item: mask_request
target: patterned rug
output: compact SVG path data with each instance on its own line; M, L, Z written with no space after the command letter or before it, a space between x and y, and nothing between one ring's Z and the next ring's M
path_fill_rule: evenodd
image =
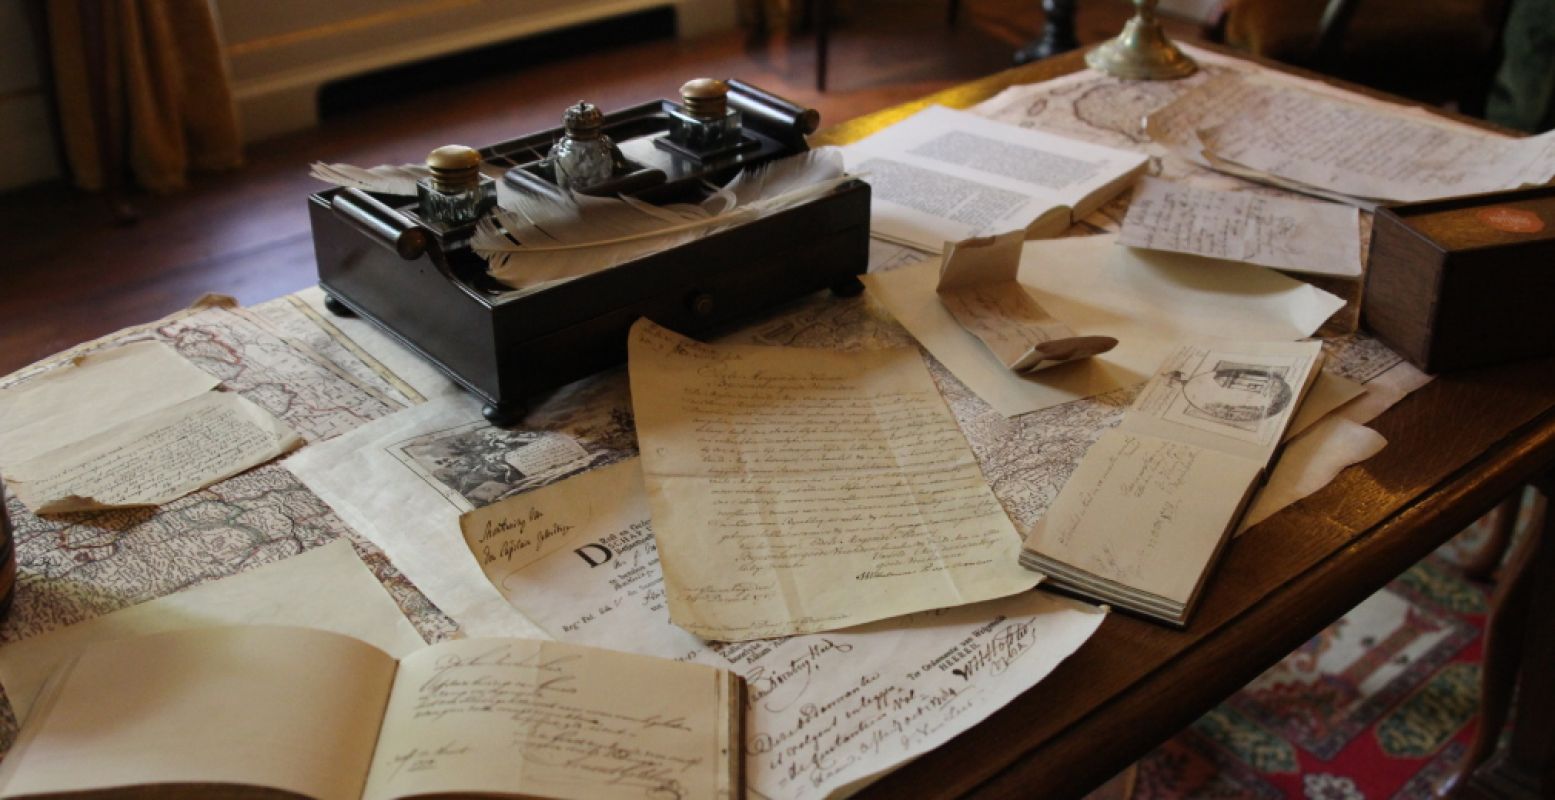
M1308 798L1312 800L1366 800L1433 798L1436 786L1453 771L1475 731L1483 635L1491 586L1466 580L1458 566L1484 537L1489 523L1484 519L1364 602L1194 724L1137 763L1131 796L1134 800L1186 800L1190 798ZM1533 503L1524 500L1525 516Z

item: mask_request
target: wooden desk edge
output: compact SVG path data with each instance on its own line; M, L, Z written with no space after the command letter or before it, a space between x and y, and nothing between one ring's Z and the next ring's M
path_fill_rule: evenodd
M1555 414L1548 403L1537 418L1504 435L1497 446L1460 465L1450 476L1393 504L1382 520L1356 533L1347 546L1294 575L1214 629L1214 638L1200 637L1181 650L1168 669L1151 672L1026 751L1001 754L1002 766L979 769L947 755L950 745L930 753L881 780L868 794L928 796L1028 797L1036 786L1048 797L1080 796L1145 754L1159 741L1159 729L1185 727L1462 529L1523 482L1555 463ZM814 137L813 144L844 144L865 137L934 103L965 109L1013 85L1049 80L1083 69L1083 54L1074 52L967 83L827 129ZM1377 98L1424 107L1359 86L1216 47L1204 48ZM1501 130L1484 122L1428 107L1432 112L1489 129ZM1258 642L1224 653L1224 639ZM1121 720L1152 719L1149 726L1119 725ZM1400 417L1395 408L1377 422ZM1298 600L1315 596L1321 600L1298 605ZM958 739L978 736L976 727ZM1272 629L1279 635L1258 636Z

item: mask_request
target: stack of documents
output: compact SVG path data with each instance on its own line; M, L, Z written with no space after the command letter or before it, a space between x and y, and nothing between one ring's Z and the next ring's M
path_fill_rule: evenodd
M1026 541L1020 563L1047 576L1054 586L1178 625L1186 624L1209 572L1268 467L1302 401L1318 375L1323 358L1320 342L1202 343L1182 346L1165 362L1115 429L1105 432L1093 446Z
M1199 163L1235 175L1370 208L1380 203L1408 202L1511 189L1548 182L1555 177L1555 132L1518 140L1460 126L1414 109L1383 110L1332 96L1237 76L1225 76L1209 81L1149 117L1150 137Z

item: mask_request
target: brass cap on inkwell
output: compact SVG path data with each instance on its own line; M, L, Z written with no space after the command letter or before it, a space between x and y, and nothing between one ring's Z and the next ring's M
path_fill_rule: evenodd
M479 187L481 157L477 151L469 147L461 145L445 145L434 150L427 156L426 165L431 171L431 178L434 188L441 192L450 193L475 189Z
M604 120L604 114L594 105L583 100L564 111L563 124L565 135L576 140L585 140L594 139L600 136Z
M723 81L710 78L698 78L687 82L680 89L683 107L691 116L704 120L720 120L726 115L729 86Z

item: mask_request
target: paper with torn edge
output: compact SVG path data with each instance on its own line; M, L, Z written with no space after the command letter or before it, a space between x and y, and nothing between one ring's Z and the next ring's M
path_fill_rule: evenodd
M708 638L730 642L830 630L927 609L961 605L1029 590L1038 580L1015 564L1020 539L984 480L975 459L917 352L906 349L848 352L793 348L705 345L640 319L629 332L628 359L631 393L656 539L662 554L670 616L677 625Z
M123 422L86 440L7 468L4 475L17 497L36 513L62 513L124 507L160 505L300 447L304 441L276 417L240 395L222 392L207 392L170 407Z
M745 773L749 796L785 800L841 796L967 730L1037 684L1091 636L1106 616L1102 609L1036 590L974 605L927 611L844 630L744 643L710 643L670 623L666 610L665 590L639 462L633 458L468 513L461 522L469 548L490 582L513 606L559 640L728 668L746 678Z
M15 388L0 390L0 466L26 462L52 451L90 438L129 419L162 409L202 394L218 386L220 380L195 366L166 344L155 341L140 341L80 356L68 364L41 375Z
M1089 359L1025 375L1013 374L945 309L935 292L938 265L928 262L862 276L869 291L932 354L973 392L1008 418L1146 381L1178 343L1207 336L1254 340L1292 340L1309 336L1344 304L1341 298L1264 267L1186 255L1118 247L1115 236L1098 235L1025 243L1018 278L1044 309L1081 335L1107 335L1119 339L1117 348Z
M293 557L0 647L0 681L18 719L25 719L36 694L53 670L93 643L176 630L248 624L292 625L327 630L355 637L399 658L424 646L424 642L383 587L360 560L349 542L342 538Z
M1122 191L1149 164L1147 156L996 122L976 115L935 105L843 149L846 168L872 185L871 230L875 236L938 252L946 242L1019 228L1030 238L1056 236Z
M1271 197L1251 192L1214 190L1146 177L1136 187L1118 238L1120 245L1193 254L1307 273L1358 278L1362 273L1358 209L1349 206L1305 200Z
M978 338L1006 367L1017 373L1032 372L1105 352L1117 346L1117 340L1106 336L1080 336L1044 310L1016 280L1025 231L1012 231L992 237L970 239L948 244L943 257L939 281L936 290L942 303L965 329Z

